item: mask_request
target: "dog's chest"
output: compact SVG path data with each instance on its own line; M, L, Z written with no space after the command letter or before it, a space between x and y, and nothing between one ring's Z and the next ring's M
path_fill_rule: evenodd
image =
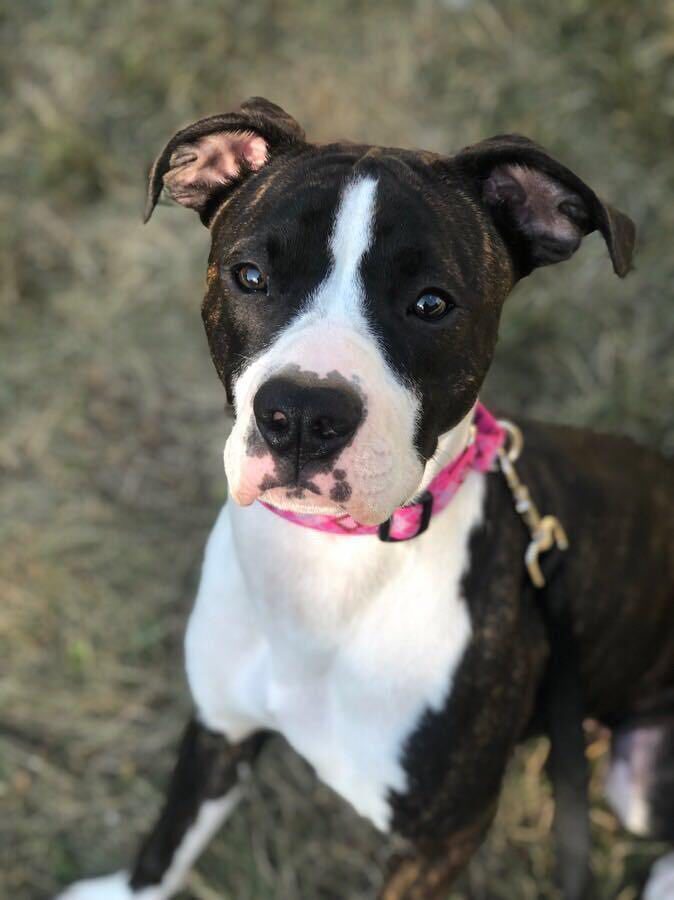
M276 730L315 768L320 778L383 830L389 825L388 792L406 790L403 748L426 710L442 707L470 636L470 620L461 592L462 577L467 568L470 532L482 517L483 476L472 473L445 512L416 540L398 545L383 544L374 538L333 536L292 525L261 508L224 510L209 541L200 588L187 636L187 669L193 696L207 725L224 731L233 741L260 727Z

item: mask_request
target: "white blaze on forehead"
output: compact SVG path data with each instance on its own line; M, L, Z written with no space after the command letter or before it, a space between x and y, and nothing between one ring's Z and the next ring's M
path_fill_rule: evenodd
M330 273L316 291L310 301L310 311L323 316L328 315L332 318L346 319L351 322L362 317L362 307L364 299L364 292L360 271L361 261L371 245L376 207L377 180L371 177L364 177L349 183L342 193L329 242L333 263Z

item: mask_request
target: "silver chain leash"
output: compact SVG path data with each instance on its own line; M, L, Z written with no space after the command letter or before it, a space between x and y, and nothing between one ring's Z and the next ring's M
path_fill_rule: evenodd
M536 588L543 588L546 582L540 564L540 556L554 548L565 552L569 547L569 541L563 526L559 519L552 515L541 516L539 511L532 499L529 490L519 477L514 464L519 457L524 445L523 433L515 424L507 420L499 420L498 424L504 429L508 437L505 446L499 448L497 458L499 467L511 492L516 510L523 520L531 536L530 542L525 553L525 563L532 582Z

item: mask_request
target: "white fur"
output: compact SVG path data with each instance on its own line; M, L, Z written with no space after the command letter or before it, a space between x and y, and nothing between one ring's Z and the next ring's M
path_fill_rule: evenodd
M119 872L111 875L80 881L72 885L54 899L57 900L163 900L162 895L151 889L133 893L128 882L128 872Z
M205 723L236 741L260 727L277 730L315 767L320 777L381 830L389 825L388 791L406 789L400 753L426 708L439 709L445 701L472 631L460 584L467 565L469 535L482 516L484 476L472 472L447 509L434 520L432 528L414 541L389 546L370 536L338 536L299 528L257 505L245 510L229 504L224 508L209 539L197 601L189 623L186 643L188 676L192 693Z
M636 835L646 837L650 831L651 821L649 800L648 796L654 762L662 736L661 730L656 726L642 726L635 730L629 738L629 753L626 759L620 756L612 760L605 786L605 792L608 800L624 826Z
M612 764L606 784L605 790L608 801L624 826L635 835L645 837L649 835L650 821L650 812L644 786L637 781L627 761L619 760Z
M329 243L333 264L325 280L305 302L299 315L277 336L271 346L248 365L235 384L236 423L227 442L224 457L231 495L241 505L248 505L260 496L260 483L265 475L272 475L275 469L271 453L251 457L247 452L247 440L256 429L253 413L253 398L263 382L293 366L322 377L334 372L356 384L365 394L366 415L352 443L341 452L336 465L344 470L353 493L342 507L329 500L331 474L311 477L323 492L320 498L290 499L282 487L265 491L264 499L279 506L307 512L334 513L347 511L365 525L382 522L417 489L424 470L413 445L419 402L415 392L392 371L364 315L365 296L359 270L363 256L371 247L376 208L377 181L369 177L349 183L343 192Z
M643 900L673 900L674 896L674 851L664 856L655 863L652 869L644 891Z
M195 822L186 834L160 884L133 891L129 884L129 872L119 872L112 875L80 881L74 884L56 898L56 900L169 900L181 887L192 865L216 831L236 806L241 796L241 788L235 787L225 797L208 801L202 805Z

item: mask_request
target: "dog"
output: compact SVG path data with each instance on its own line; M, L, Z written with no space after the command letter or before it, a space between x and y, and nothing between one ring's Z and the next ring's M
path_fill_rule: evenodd
M349 143L311 144L293 117L267 100L252 97L233 112L200 120L174 135L150 170L146 221L164 189L178 204L197 211L212 238L203 315L210 351L235 417L224 455L230 495L208 540L198 594L186 633L186 671L196 711L185 732L163 810L130 871L74 884L61 900L165 900L178 891L199 852L237 805L241 764L253 762L269 733L281 733L328 785L380 830L400 837L380 891L381 900L441 899L481 842L495 814L504 772L516 743L540 727L545 683L551 676L555 626L545 628L542 600L567 612L577 653L584 714L612 730L612 757L606 792L623 825L636 834L674 842L674 481L671 463L625 439L527 422L521 426L526 448L516 464L503 428L477 401L494 353L502 307L514 284L538 267L569 259L589 232L600 232L618 277L630 270L636 232L630 218L600 200L588 185L534 142L517 135L498 135L451 156ZM674 852L657 862L644 893L648 900L674 898ZM538 563L551 544L561 558L558 574L542 588ZM541 542L540 518L527 496L555 514L552 540Z

